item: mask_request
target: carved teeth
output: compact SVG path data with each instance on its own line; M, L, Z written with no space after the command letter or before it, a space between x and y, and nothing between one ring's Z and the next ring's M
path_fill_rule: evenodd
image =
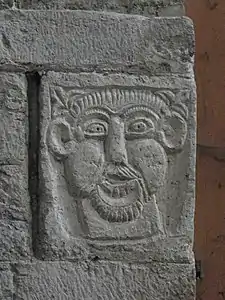
M134 190L136 186L136 182L134 181L132 181L130 185L130 190L133 191Z
M124 187L122 187L118 190L120 190L120 197L124 197L128 194L127 193Z
M132 207L129 207L127 213L128 211L128 221L134 220L133 219L134 215L133 217L133 211Z
M119 198L120 194L120 191L118 187L115 187L112 192L112 197L115 198Z
M127 186L126 185L125 190L126 195L128 195L130 191L129 186Z
M127 187L121 186L117 186L119 187L114 187L112 191L112 197L115 198L121 198L126 197L129 193L130 192L128 187L126 186Z
M110 197L115 198L122 198L126 197L133 191L137 188L137 185L135 181L131 181L125 184L121 184L117 185L116 186L111 184L106 181L104 181L101 185L102 190Z

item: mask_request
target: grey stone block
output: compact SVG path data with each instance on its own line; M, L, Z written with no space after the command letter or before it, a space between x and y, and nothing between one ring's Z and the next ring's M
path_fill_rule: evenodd
M11 271L11 267L9 264L5 263L0 263L0 299L3 300L12 300L13 298L14 289L13 280L13 274Z
M185 11L184 2L183 0L134 0L130 0L130 5L128 11L133 14L138 14L146 16L153 16L151 15L158 16L162 16L164 12L164 16L180 16L185 15Z
M13 0L0 0L0 9L8 9L13 7Z
M29 226L27 223L20 221L13 221L11 222L7 220L0 220L0 236L1 240L0 247L0 261L12 261L29 259L31 252L31 238L30 234L31 234Z
M180 16L185 15L185 11L184 6L183 4L173 4L175 5L164 6L160 8L159 8L158 12L158 16L163 17L169 17Z
M27 141L28 133L28 116L27 89L26 78L24 74L7 73L1 72L0 75L0 236L1 240L0 247L0 261L8 260L25 259L30 254L31 232L31 218L30 201L28 193L28 145Z
M0 5L0 9L12 8L35 9L59 9L82 10L88 10L103 11L123 13L134 14L138 14L148 16L160 16L163 10L164 15L173 16L179 16L185 14L183 0L13 0L1 0Z
M41 92L41 116L40 195L39 238L37 256L46 259L78 259L90 255L96 255L104 259L138 261L192 261L194 199L195 141L195 84L192 76L180 79L176 75L165 78L117 74L106 75L93 73L66 74L49 72L47 76L43 76ZM120 130L118 126L115 133L110 133L113 115L118 115L122 135L114 140L114 135ZM136 119L144 129L143 133L131 125ZM117 161L117 155L123 155L122 161ZM97 126L101 133L88 126ZM126 189L131 189L125 193Z
M194 47L193 25L190 20L184 17L180 18L149 18L117 14L77 11L25 11L14 10L0 12L0 69L31 70L35 69L44 70L55 70L60 71L69 70L78 71L83 70L99 72L101 70L110 71L114 70L132 73L141 73L161 75L167 73L187 73L192 72L193 65Z
M15 282L15 300L38 300L47 299L76 300L80 299L91 300L150 300L179 300L187 300L194 299L195 290L194 281L195 274L193 265L177 264L169 264L133 265L119 263L101 262L66 263L58 262L38 262L31 264L19 264L15 267L16 271Z
M10 165L0 166L0 219L22 221L30 222L31 216L30 202L28 192L28 175L27 164L23 164L20 166L16 165Z
M5 165L9 164L11 165L15 165L19 164L26 159L27 155L27 141L28 129L27 122L28 124L27 115L27 91L26 80L25 76L20 74L0 73L0 165Z

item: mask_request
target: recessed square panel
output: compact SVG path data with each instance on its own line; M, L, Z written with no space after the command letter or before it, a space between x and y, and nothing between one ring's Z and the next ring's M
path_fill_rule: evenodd
M176 75L166 78L116 74L106 75L93 73L67 74L50 72L42 78L41 101L41 116L40 183L39 242L38 255L44 257L50 253L55 257L74 258L85 253L96 253L101 256L101 249L108 248L109 258L121 259L120 251L127 249L127 258L136 260L137 254L144 253L143 259L152 259L151 249L159 250L159 260L166 259L162 248L163 244L171 248L172 260L177 260L176 242L181 246L183 255L187 257L191 246L194 198L194 159L193 146L195 142L194 111L195 96L193 79L187 77L180 80ZM138 245L142 245L141 252Z

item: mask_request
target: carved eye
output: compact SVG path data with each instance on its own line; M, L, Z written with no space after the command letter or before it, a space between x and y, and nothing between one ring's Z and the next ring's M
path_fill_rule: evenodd
M147 124L145 122L141 121L138 121L134 123L128 128L132 131L135 132L145 132L147 129Z
M128 135L135 136L142 136L142 135L147 133L150 131L154 130L154 125L150 119L142 118L141 119L137 119L133 121L128 124L126 132Z
M92 120L84 124L84 132L87 137L102 137L106 135L107 135L108 131L108 127L107 123L101 120Z
M148 131L148 130L153 128L154 127L153 123L149 120L143 119L138 119L140 120L136 120L129 124L128 129L129 132L140 133L142 133Z

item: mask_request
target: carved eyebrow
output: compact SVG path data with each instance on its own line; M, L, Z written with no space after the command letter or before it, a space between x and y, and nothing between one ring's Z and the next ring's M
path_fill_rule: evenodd
M106 110L99 108L91 108L93 109L89 109L85 111L84 115L95 115L95 114L104 116L105 118L110 119L110 117Z
M133 106L129 108L124 112L123 111L122 116L126 117L134 113L143 112L145 113L146 112L152 116L157 120L159 120L160 117L155 113L148 107L144 106Z

